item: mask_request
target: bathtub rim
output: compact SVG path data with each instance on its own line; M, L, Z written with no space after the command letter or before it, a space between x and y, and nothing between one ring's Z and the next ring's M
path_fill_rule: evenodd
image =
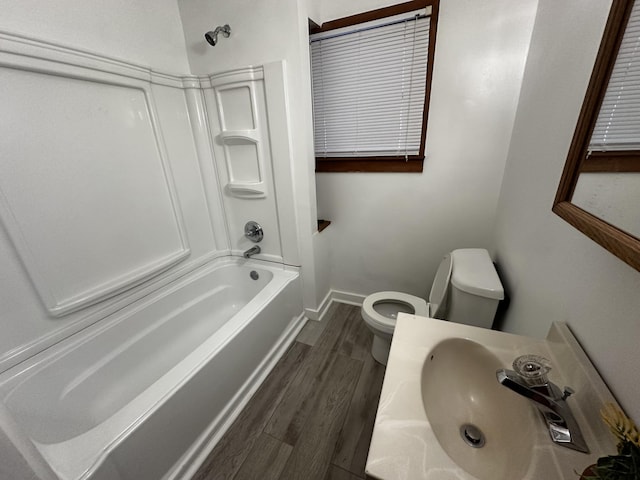
M39 372L50 362L54 362L81 344L87 342L131 316L143 310L148 306L191 283L200 279L213 271L230 265L245 266L268 270L274 273L274 280L279 273L293 280L298 274L299 268L257 259L244 260L237 257L230 256L215 259L208 263L182 276L108 315L97 322L91 324L48 347L6 370L0 372L0 397L2 401L21 385Z

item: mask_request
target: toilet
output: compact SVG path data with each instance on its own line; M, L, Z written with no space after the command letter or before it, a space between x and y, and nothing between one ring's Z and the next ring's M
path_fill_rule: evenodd
M457 249L445 255L438 268L432 284L428 304L425 299L405 293L390 291L376 292L366 297L362 305L361 314L367 326L375 334L371 352L374 359L383 365L387 364L392 337L398 314L402 312L491 329L499 301L504 298L504 290L489 254L486 249Z

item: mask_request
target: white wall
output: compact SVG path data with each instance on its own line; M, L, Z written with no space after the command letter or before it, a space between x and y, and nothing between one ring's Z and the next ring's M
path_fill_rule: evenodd
M176 0L141 0L137 1L121 0L66 0L62 2L51 2L35 0L0 0L0 30L27 36L86 50L174 73L188 73L188 64L185 52L185 41Z
M600 0L574 0L569 1L540 0L498 208L495 252L512 299L503 328L511 332L543 337L552 321L566 321L622 405L636 420L640 419L640 385L638 381L638 341L640 337L640 274L552 213L551 209L610 5Z
M353 15L360 13L382 8L402 2L386 0L352 0L348 2L344 2L335 0L322 0L320 9L321 19L323 23L328 21Z
M441 256L452 249L464 247L491 247L495 214L537 2L533 0L514 2L506 0L477 1L469 0L448 0L442 2L438 27L424 170L422 174L380 173L328 173L316 175L319 217L331 220L332 224L323 232L330 240L330 271L332 288L360 294L383 290L399 290L418 295L427 293ZM322 8L323 21L356 13L355 6L349 2L326 0ZM396 2L362 1L356 2L359 12L374 9Z
M317 15L317 7L303 0L276 0L269 2L257 2L250 0L230 2L218 0L178 0L186 38L187 50L192 73L222 72L251 65L262 65L269 62L284 60L286 64L286 89L289 112L289 124L290 158L274 158L274 162L285 162L292 165L293 185L296 211L295 217L287 220L297 223L298 239L302 269L304 302L305 307L315 309L326 293L322 286L327 284L327 273L322 271L316 272L316 254L315 243L322 240L313 235L316 230L316 212L314 172L311 132L311 108L308 52L308 17ZM232 28L231 38L222 38L216 47L209 46L202 37L206 31L227 23ZM321 277L316 281L316 274Z

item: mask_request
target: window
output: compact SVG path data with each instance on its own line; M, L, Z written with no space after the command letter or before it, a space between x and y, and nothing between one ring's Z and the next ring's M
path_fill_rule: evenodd
M575 227L635 268L640 270L640 232L637 192L640 184L640 161L640 3L626 0L613 0L608 20L571 145L554 204L553 211Z
M419 0L381 9L329 22L312 32L310 39L313 97L314 133L317 172L340 171L421 172L423 165L438 8L438 0Z

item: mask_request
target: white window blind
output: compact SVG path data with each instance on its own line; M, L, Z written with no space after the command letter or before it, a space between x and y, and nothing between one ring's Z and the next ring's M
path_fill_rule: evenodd
M430 18L426 16L414 16L380 26L364 23L351 27L351 31L335 33L327 32L311 36L311 51L315 152L317 157L407 156L420 154L427 67Z
M605 151L640 150L640 2L635 2L620 48L616 61L596 123L589 146L589 151Z

